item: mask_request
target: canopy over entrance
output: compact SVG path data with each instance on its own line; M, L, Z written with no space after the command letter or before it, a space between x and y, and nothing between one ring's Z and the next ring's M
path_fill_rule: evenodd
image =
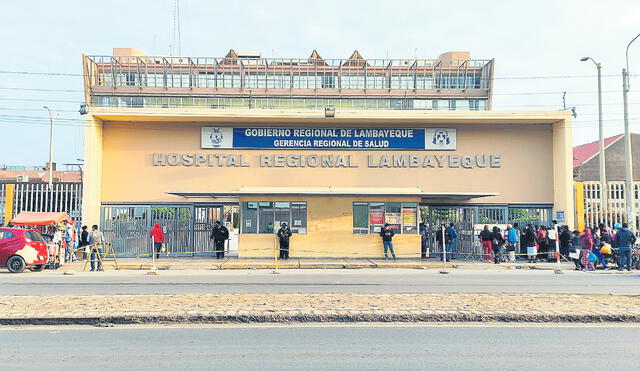
M73 223L72 219L68 215L67 213L61 212L29 212L23 211L18 214L15 218L10 221L11 225L29 226L46 225L57 224L61 222L66 221L69 223Z
M424 192L420 187L301 187L242 187L238 190L232 191L170 191L165 193L188 198L237 198L241 196L369 196L392 197L404 196L407 197L420 197L424 200L466 200L483 197L498 196L498 192Z

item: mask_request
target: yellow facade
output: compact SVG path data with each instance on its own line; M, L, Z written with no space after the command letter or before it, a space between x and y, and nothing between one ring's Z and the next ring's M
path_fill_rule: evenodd
M380 238L377 234L353 234L353 202L420 202L419 198L378 197L374 198L366 197L328 197L324 196L308 197L243 197L240 202L251 201L307 201L307 234L294 234L291 240L290 253L292 257L316 257L320 256L333 257L361 258L366 257L379 257L382 253ZM272 256L275 243L275 236L268 234L240 234L239 243L239 256L244 257L259 257ZM394 248L398 257L419 257L420 236L416 234L397 234L393 240Z
M292 256L372 257L381 255L380 236L353 234L353 202L425 202L418 195L392 196L393 191L411 187L430 195L429 203L435 205L553 205L553 212L563 210L567 220L563 224L574 225L574 214L571 163L572 157L570 117L566 112L428 111L413 110L399 111L349 111L337 110L335 118L325 118L323 111L311 110L107 108L92 107L88 115L85 133L85 171L83 217L85 223L95 223L100 217L100 205L107 204L156 203L161 204L214 204L227 199L212 197L185 197L176 194L189 192L234 193L246 188L273 189L280 187L301 191L324 187L340 187L352 189L385 189L385 195L303 195L287 194L239 195L234 201L307 201L307 233L292 237ZM448 127L457 128L458 144L455 153L462 155L497 154L502 158L499 168L404 167L379 168L368 166L369 156L426 154L426 151L333 150L200 149L200 130L202 126L239 127L326 127L399 128ZM303 154L307 153L347 155L359 166L351 168L260 167L260 154ZM153 153L230 154L241 156L250 166L153 166ZM239 253L241 257L272 256L274 237L268 234L240 234ZM394 245L399 257L416 257L419 252L419 235L396 235ZM482 194L488 197L459 199L433 196L440 194Z

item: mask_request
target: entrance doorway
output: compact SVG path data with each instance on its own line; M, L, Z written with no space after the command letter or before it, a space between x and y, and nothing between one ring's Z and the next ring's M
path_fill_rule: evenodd
M479 252L474 244L474 221L476 220L477 208L473 207L437 206L422 205L421 212L423 219L428 223L430 234L428 241L430 248L430 253L439 255L443 253L442 248L436 242L436 235L440 230L440 226L443 225L449 226L452 222L456 229L458 235L455 246L453 248L453 252L459 258L469 259L474 257Z

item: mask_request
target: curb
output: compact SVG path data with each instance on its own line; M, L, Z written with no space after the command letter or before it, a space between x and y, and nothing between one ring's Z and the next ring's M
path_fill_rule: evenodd
M62 317L54 318L42 317L0 318L0 326L35 325L86 325L101 326L117 324L194 324L217 323L307 323L311 322L340 323L402 322L406 323L419 322L452 323L480 323L491 322L514 323L633 323L640 322L640 315L597 315L589 314L585 315L563 314L555 315L533 314L529 315L523 314L483 314L449 313L447 314L364 314L318 315L311 314L297 315L264 314L252 315L195 315L173 316L152 316L120 315L100 317Z

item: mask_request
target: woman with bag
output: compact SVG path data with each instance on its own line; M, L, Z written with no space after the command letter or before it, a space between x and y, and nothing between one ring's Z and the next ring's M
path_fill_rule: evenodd
M572 233L572 238L570 242L569 249L569 257L574 263L576 267L575 270L579 271L584 268L580 260L581 238L579 231L575 230Z
M594 271L595 269L592 261L593 261L595 257L592 253L593 245L593 241L590 228L585 228L584 233L581 240L581 262L583 266L583 271Z

